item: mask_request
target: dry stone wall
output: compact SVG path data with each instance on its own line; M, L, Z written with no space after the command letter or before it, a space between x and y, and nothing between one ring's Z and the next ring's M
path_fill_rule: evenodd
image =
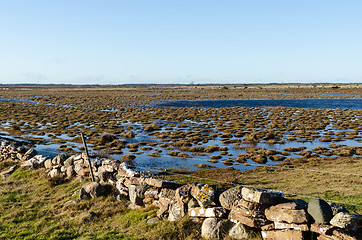
M90 182L84 185L80 191L79 198L84 200L109 194L113 190L118 197L129 198L129 208L140 208L150 205L158 206L157 219L149 222L156 222L160 219L166 219L170 221L175 221L186 216L202 222L201 235L207 239L222 239L228 236L234 239L248 239L251 232L258 232L265 240L302 239L335 240L346 239L356 240L362 238L362 215L349 213L345 208L336 204L329 204L322 199L316 198L311 199L308 203L299 199L286 199L282 192L238 186L224 191L220 194L211 186L201 183L183 184L156 178L145 172L136 171L128 164L117 160L101 159L96 159L91 162L97 182ZM35 150L7 141L2 141L0 147L0 162L10 159L17 164L2 172L0 176L4 178L8 177L19 167L31 169L43 168L49 179L57 180L71 178L78 176L89 177L90 168L83 154L74 155L70 156L64 153L60 154L54 158L47 158L36 154Z

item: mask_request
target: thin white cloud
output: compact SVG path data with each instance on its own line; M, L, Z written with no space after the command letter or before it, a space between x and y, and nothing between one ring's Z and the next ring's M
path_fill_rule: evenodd
M32 72L34 73L22 73L22 77L23 77L25 82L28 83L44 83L47 79L47 77L40 73L36 73Z
M61 59L53 56L48 56L46 60L47 60L47 62L51 63L60 64L64 62L65 61Z

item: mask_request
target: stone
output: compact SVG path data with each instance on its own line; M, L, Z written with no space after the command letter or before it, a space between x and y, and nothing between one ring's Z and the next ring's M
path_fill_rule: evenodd
M50 170L50 173L49 171L48 176L52 179L60 179L64 177L64 175L60 170L59 168L54 168L54 166L52 170Z
M36 151L35 149L29 148L31 149L27 150L23 156L22 160L26 160L35 156L37 152Z
M64 166L69 167L74 165L74 156L72 156L68 158L64 161Z
M231 237L233 239L250 239L250 235L244 225L240 223L236 223L229 231L229 237Z
M67 171L67 167L63 166L61 166L60 170L63 174L64 173Z
M193 199L191 195L191 189L196 185L194 184L188 184L177 188L175 191L175 199L180 207L183 215L184 217L187 213L188 205L188 202L192 199Z
M47 170L48 169L52 169L53 168L52 159L47 159L46 161L45 159L44 166Z
M330 236L323 235L319 235L317 238L317 240L336 240L336 239Z
M305 201L301 199L293 199L291 200L297 204L297 209L303 209L307 210L308 207L308 203Z
M199 207L199 205L196 199L192 198L188 203L188 209Z
M333 215L335 215L340 212L347 212L347 213L349 212L345 207L338 204L332 202L330 205L333 213Z
M260 211L256 211L245 208L241 206L236 206L231 209L231 210L238 213L240 215L247 216L245 217L260 218L265 218L265 216L264 212Z
M260 227L262 228L260 229L264 231L275 230L274 223L269 223L271 224L268 224L264 226Z
M3 178L7 178L7 177L11 176L11 174L15 172L15 171L18 167L19 166L15 165L9 168L9 169L2 172L0 174Z
M112 178L113 174L113 172L111 172L107 171L105 166L101 166L100 168L99 166L97 173L96 173L98 177L100 180L100 182L104 182L103 183L108 181L108 180Z
M207 208L206 209L199 207L196 208L194 208L188 209L188 215L191 217L204 217L209 218L213 217L220 218L224 218L227 214L227 210L221 207L217 207Z
M299 223L299 224L308 222L308 217L304 209L298 210L296 209L284 208L283 204L279 204L279 205L272 206L264 211L267 219L276 222Z
M197 200L199 205L203 208L207 208L213 201L215 196L215 192L213 188L206 184L202 184L200 183L191 188L191 195Z
M332 218L333 217L333 213L331 208L328 203L323 200L324 199L316 198L312 198L309 203L308 206L308 212L312 217L316 223L324 224L328 224Z
M176 189L182 185L182 184L171 181L160 179L151 178L147 178L144 180L145 184L155 187L162 188Z
M206 239L223 239L230 227L230 222L224 219L212 218L208 218L204 220L204 221L201 228L201 236Z
M67 178L71 178L71 177L75 176L74 166L69 166L68 168L67 166L66 174Z
M334 229L332 234L333 234L334 239L349 240L358 240L362 239L362 235L360 232L358 236L353 233L349 232L344 229L340 229L336 228L337 229Z
M157 224L160 220L156 217L152 218L151 218L146 221L146 224L149 225Z
M362 215L348 213L346 212L339 212L331 219L330 224L337 227L347 229L355 232L362 231Z
M128 192L130 201L135 204L138 205L143 206L143 204L144 194L147 189L147 185L130 185L128 188Z
M274 222L274 228L278 230L289 229L301 231L309 231L309 228L307 224L300 224L290 223L278 222Z
M310 231L313 232L320 234L329 235L331 235L333 231L336 227L331 225L321 224L314 223L310 225Z
M160 208L157 212L157 216L160 218L164 218L167 215L169 208L170 205L176 202L175 195L175 190L167 189L161 189L161 190L158 196L159 198L159 200L154 202L154 205L158 206Z
M260 203L263 204L277 204L283 201L284 197L283 193L279 191L274 191L261 189L249 188L244 187L243 189L242 187L242 193L243 199L247 201Z
M64 161L68 159L69 157L70 156L66 153L61 153L54 158L53 159L52 161L53 165L64 165Z
M118 176L131 177L139 177L140 175L140 173L132 169L131 168L129 164L125 162L124 162L119 165L119 169L117 174Z
M128 196L128 186L127 188L124 184L124 180L126 179L123 178L119 178L121 179L117 180L116 184L116 188L118 192L118 194L126 196Z
M245 216L245 209L239 206L235 207L233 207L230 212L228 218L231 222L236 223L241 223L247 226L251 227L260 228L265 225L268 224L267 219L266 220L265 216L261 215L258 217Z
M84 199L95 198L106 195L105 189L100 183L96 182L88 182L82 186L80 193L80 199Z
M227 190L220 194L219 199L221 206L226 209L231 210L231 208L237 204L238 200L242 199L242 187L238 186L237 187L231 188Z
M307 239L304 237L304 233L302 231L290 230L272 230L270 231L262 231L261 234L263 239L266 240L302 240Z
M267 208L271 206L268 204L262 204L254 202L245 201L244 199L241 199L237 201L236 206L241 206L247 209L257 211L265 211L266 207Z
M185 215L183 212L182 208L180 207L178 202L176 202L174 203L169 206L169 210L167 211L169 211L168 220L171 221L175 221L181 218Z

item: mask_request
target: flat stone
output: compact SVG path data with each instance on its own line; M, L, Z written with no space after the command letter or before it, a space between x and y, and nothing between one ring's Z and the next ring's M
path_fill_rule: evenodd
M237 187L231 188L227 190L220 194L219 199L221 206L229 210L234 206L235 206L240 199L242 199L242 187L238 186Z
M284 198L284 194L282 193L283 192L260 189L248 188L244 187L242 190L242 194L243 198L247 201L260 203L265 204L276 204L281 203Z
M244 215L244 210L241 210L240 212L240 207L233 207L229 214L228 219L232 222L237 223L241 223L247 226L252 227L259 228L268 224L267 220L264 216L262 217L249 217Z
M9 169L2 172L0 174L3 178L7 178L7 177L11 176L12 173L16 171L15 170L19 167L16 165L13 166L9 168Z
M245 201L244 199L241 199L237 201L236 206L241 206L247 209L257 211L265 211L266 208L270 207L270 204L262 204L254 202Z
M159 218L155 217L153 218L151 218L146 221L147 226L148 225L151 225L156 224L160 221Z
M143 181L147 184L154 187L163 188L176 189L181 186L183 185L181 184L176 182L160 179L151 178L147 178Z
M336 227L331 225L321 224L314 223L310 225L310 231L315 232L320 234L331 235L333 231Z
M290 230L273 230L269 231L262 231L261 234L264 240L302 240L307 239L304 237L304 233L302 231Z
M337 237L338 240L340 239L345 240L361 240L362 238L361 232L359 236L358 236L351 232L349 232L344 229L339 229L337 228L333 230L333 237Z
M201 217L212 218L210 217L222 218L226 216L227 214L227 210L221 207L206 208L206 209L199 207L196 208L194 208L188 209L188 215L192 217Z
M307 224L300 224L290 223L278 222L274 222L274 228L278 230L289 229L301 231L309 231L309 228Z
M300 210L297 210L285 208L283 208L282 204L278 204L280 205L272 206L264 211L267 219L276 222L298 223L300 224L302 223L306 223L308 222L308 218L307 214L304 209Z
M309 203L308 206L308 212L312 217L315 221L317 223L324 224L328 224L332 218L333 217L333 213L331 208L328 203L323 200L324 199L316 198L312 198Z
M239 214L247 217L258 218L265 218L265 213L261 211L256 211L244 208L245 207L240 206L236 206L231 209L231 210L238 213Z
M348 213L346 212L339 212L331 219L330 224L337 227L347 229L356 232L362 230L362 215Z

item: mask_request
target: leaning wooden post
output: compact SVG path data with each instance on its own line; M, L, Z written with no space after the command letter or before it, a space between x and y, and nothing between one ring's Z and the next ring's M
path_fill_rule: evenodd
M92 167L91 162L90 160L88 151L84 135L85 134L81 133L81 136L85 150L86 156L87 159L85 160L88 160L90 171L93 183L94 181L95 183L95 178L94 176Z

